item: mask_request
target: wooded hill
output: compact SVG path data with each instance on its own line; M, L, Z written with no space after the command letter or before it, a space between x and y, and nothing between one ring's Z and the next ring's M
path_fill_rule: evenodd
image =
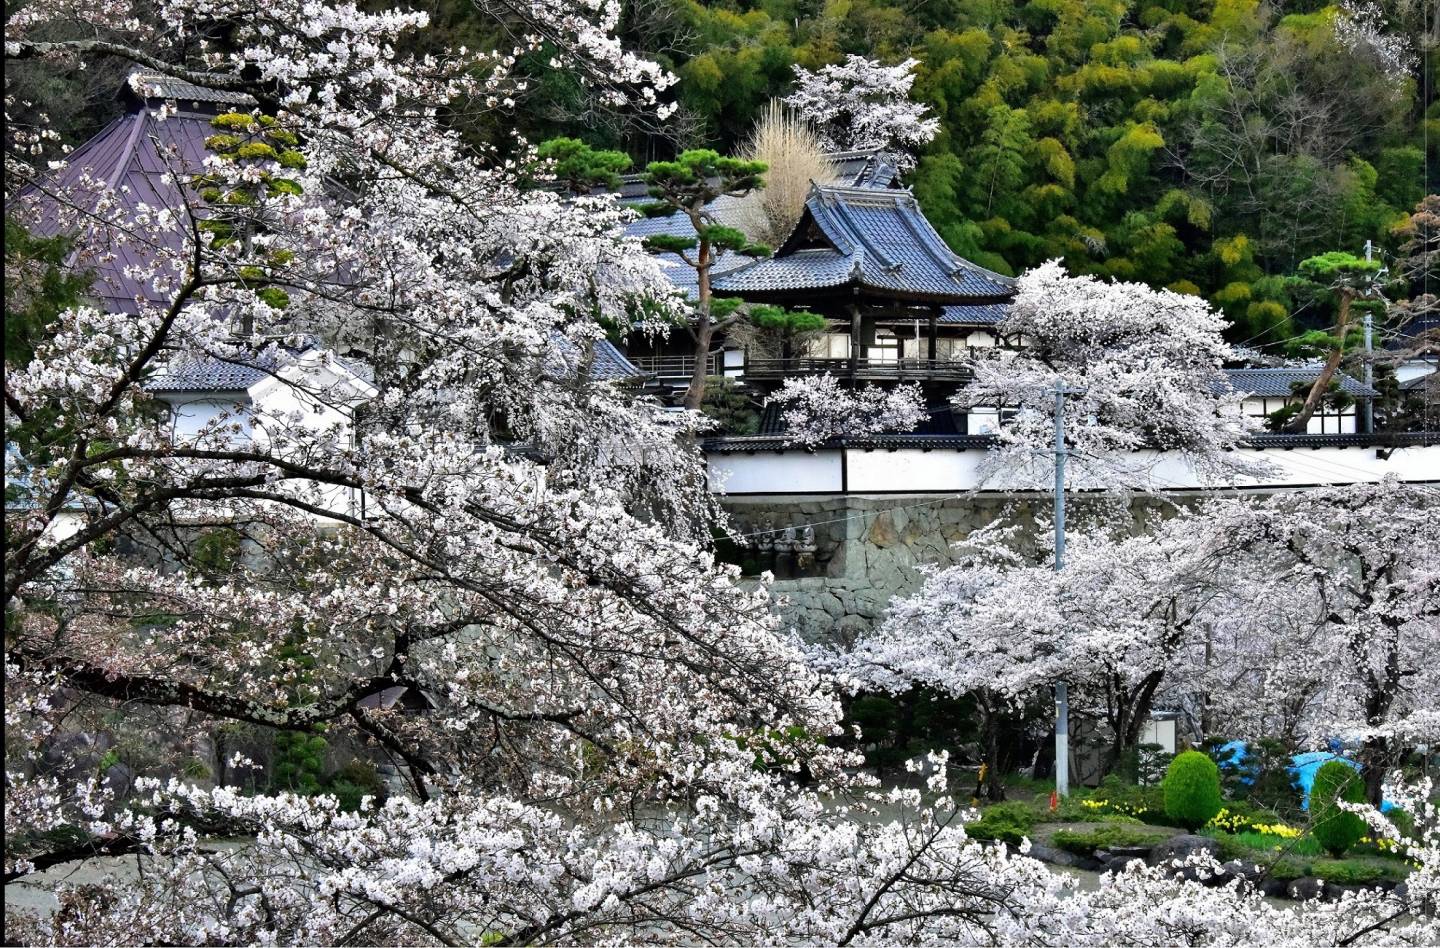
M677 73L679 112L664 125L613 112L586 96L573 73L549 69L543 54L531 57L532 86L516 117L533 142L555 134L579 135L597 146L625 148L639 164L686 146L737 147L770 99L790 92L796 63L814 69L856 53L893 62L918 58L915 93L943 123L908 179L936 228L959 254L1008 275L1060 255L1071 271L1140 281L1205 295L1235 323L1233 338L1280 353L1287 338L1330 323L1329 304L1288 279L1302 259L1328 250L1361 252L1368 239L1385 255L1404 242L1398 229L1422 196L1440 190L1440 107L1432 49L1440 35L1440 20L1427 0L1391 0L1342 8L1313 0L719 0L626 0L623 36L629 46L656 58ZM37 95L52 107L69 97L75 135L97 125L96 77L47 78ZM470 0L430 0L437 42L490 42ZM91 88L91 105L76 97L76 82ZM478 140L502 138L483 126L471 130Z

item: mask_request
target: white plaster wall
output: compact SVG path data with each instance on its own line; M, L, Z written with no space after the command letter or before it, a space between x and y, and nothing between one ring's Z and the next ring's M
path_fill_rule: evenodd
M238 437L247 438L249 425L246 400L230 393L168 393L160 397L171 407L173 437L178 441L191 441L208 426L222 423L228 425L240 424L242 430ZM221 418L228 414L230 417L221 422Z
M845 476L842 482L841 450L808 453L800 449L742 454L713 455L709 460L712 488L727 494L751 495L843 492L859 494L960 492L1003 489L1002 484L982 485L979 470L988 453L982 450L936 449L928 451L917 449L882 450L844 449ZM1408 482L1440 482L1440 446L1415 446L1390 450L1371 447L1346 447L1243 449L1246 454L1269 465L1271 470L1262 477L1246 477L1218 485L1202 480L1183 456L1162 452L1134 452L1117 459L1117 464L1145 471L1156 490L1222 491L1227 488L1258 489L1372 482L1389 475Z
M910 449L893 451L878 450L846 449L849 491L856 493L910 491L950 491L955 484L974 484L978 482L977 467L986 457L986 452L979 450L943 450L925 451Z
M711 489L719 493L755 494L778 493L838 493L842 491L842 460L840 450L812 452L796 449L779 452L768 451L754 454L717 454L709 456L707 464Z

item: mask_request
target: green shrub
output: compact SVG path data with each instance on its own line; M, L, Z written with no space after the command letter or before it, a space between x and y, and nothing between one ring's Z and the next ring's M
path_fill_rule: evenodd
M1015 802L994 804L982 811L980 820L966 826L967 835L978 840L999 841L1018 846L1025 838L1030 837L1035 818L1034 812L1026 804Z
M1334 857L1339 859L1366 834L1366 824L1359 816L1340 807L1339 801L1358 803L1365 801L1365 789L1363 779L1357 771L1341 761L1333 760L1321 766L1316 773L1310 795L1310 809L1312 834L1322 847Z
M1409 812L1398 807L1393 807L1384 813L1387 819L1400 833L1402 837L1414 838L1415 834L1415 824L1413 815Z
M1305 861L1288 858L1281 858L1272 865L1268 865L1268 876L1278 880L1294 880L1311 874L1311 865Z
M1171 821L1165 814L1163 791L1160 786L1138 786L1113 774L1105 777L1100 786L1089 794L1089 801L1080 805L1090 814L1079 818L1088 821L1094 820L1097 812L1104 821L1113 819L1112 814L1130 817L1146 823L1171 826Z
M313 795L321 790L320 777L328 744L323 737L296 731L279 731L275 736L271 775L273 789L290 790L303 795Z
M1370 863L1354 860L1344 860L1330 863L1319 862L1311 866L1313 875L1326 881L1341 884L1367 885L1394 877L1384 867Z
M1270 854L1279 851L1301 856L1317 856L1322 854L1323 849L1319 842L1309 835L1296 838L1289 838L1264 832L1247 831L1235 834L1232 838L1241 845L1255 852Z
M1198 751L1187 751L1178 755L1167 770L1162 786L1165 814L1180 825L1193 831L1206 824L1220 811L1222 802L1218 767L1210 757Z
M1233 860L1256 861L1257 853L1243 843L1238 837L1212 827L1208 826L1198 831L1198 834L1215 840L1220 848L1220 856L1222 860Z
M353 812L359 810L362 799L366 796L374 797L377 804L383 801L386 795L385 788L374 765L368 761L358 760L351 760L341 767L329 778L327 790L337 797L338 804L342 810Z
M1277 740L1267 738L1250 742L1243 771L1251 779L1235 783L1233 796L1244 798L1254 805L1278 812L1293 813L1300 809L1301 799L1300 790L1290 766L1294 748Z
M1086 831L1058 830L1052 835L1052 844L1074 854L1091 857L1096 850L1120 846L1153 846L1165 841L1166 837L1161 834L1143 832L1125 825L1103 824L1094 829Z

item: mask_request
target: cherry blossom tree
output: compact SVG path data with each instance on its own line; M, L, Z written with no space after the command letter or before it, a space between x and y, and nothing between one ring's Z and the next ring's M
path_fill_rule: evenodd
M1226 736L1291 736L1297 743L1321 746L1335 737L1359 747L1375 804L1382 779L1404 748L1435 738L1437 721L1431 704L1440 645L1440 532L1435 516L1440 497L1433 488L1387 483L1282 494L1262 501L1234 498L1185 509L1133 536L1104 530L1067 533L1066 568L1059 572L1016 551L1016 530L995 525L970 536L956 565L932 572L916 595L894 602L884 625L847 655L830 661L858 687L900 690L918 682L957 695L982 692L985 698L1014 702L1063 680L1077 685L1082 703L1100 708L1113 739L1110 767L1136 742L1153 703L1202 702L1204 718Z
M851 53L843 63L825 66L814 72L796 65L796 89L782 101L815 126L826 148L836 151L879 149L885 151L903 172L915 164L914 152L935 137L939 130L939 119L928 116L926 107L909 99L917 61L911 58L892 66Z
M1262 577L1241 606L1260 616L1274 617L1269 629L1284 652L1282 660L1310 673L1299 677L1300 690L1274 689L1268 701L1294 701L1304 708L1304 733L1312 742L1335 737L1358 746L1372 804L1380 801L1381 781L1405 747L1434 740L1440 733L1433 697L1440 684L1435 672L1440 665L1440 551L1440 491L1388 481L1373 485L1300 492L1252 506L1230 501L1215 508L1206 538L1215 559L1225 555ZM1300 594L1267 601L1261 590L1277 584L1291 585ZM1291 639L1286 627L1307 629L1305 636Z
M520 943L624 940L835 943L1159 940L1218 916L1223 930L1317 942L1433 935L1427 919L1404 927L1435 887L1430 857L1405 896L1373 894L1283 917L1252 892L1208 890L1141 869L1086 896L1030 858L969 840L945 789L943 760L925 788L879 792L853 776L854 758L826 744L841 728L836 689L779 629L767 588L745 586L698 541L715 516L686 426L591 371L602 328L668 305L670 286L651 257L621 233L627 215L608 198L568 200L525 186L523 168L468 149L440 116L505 109L517 53L544 49L607 99L653 104L669 79L615 42L616 2L539 0L498 4L516 48L402 56L425 15L295 0L78 4L45 0L6 21L6 58L123 59L146 68L136 82L152 102L173 79L234 95L218 124L272 150L216 142L202 158L166 143L165 122L194 121L173 104L154 104L155 193L132 196L43 164L43 135L7 153L6 192L12 214L68 236L75 273L126 273L135 292L112 309L72 304L45 320L7 374L6 643L6 885L95 862L97 882L47 881L60 903L53 913L6 908L7 938L30 943ZM344 807L338 794L288 791L267 782L265 739L282 731L387 764L395 782ZM179 437L152 382L194 366L247 367L284 395L241 400ZM84 748L100 732L118 732L138 771L125 780Z
M768 398L766 403L781 406L788 440L810 448L835 438L863 438L886 432L910 430L925 421L929 414L918 385L902 385L891 388L870 385L856 388L845 387L832 374L787 378L780 389Z
M1241 396L1231 391L1221 366L1236 355L1223 338L1224 318L1199 297L1134 284L1068 276L1056 260L1024 273L1017 281L1017 295L997 331L1023 337L1024 348L975 361L973 382L957 394L956 403L964 408L1004 406L1017 411L998 433L999 443L985 469L992 486L1039 487L1050 483L1053 473L1055 391L1058 385L1074 392L1066 396L1067 444L1072 453L1071 479L1076 486L1153 490L1163 485L1152 477L1157 451L1171 452L1187 461L1199 476L1212 481L1228 479L1247 469L1231 449L1255 426L1240 410Z
M1067 534L1066 569L1057 573L1048 562L1017 553L1017 528L995 525L975 533L960 545L961 556L952 567L931 571L915 595L894 602L884 624L839 663L858 686L898 691L920 683L957 696L977 693L992 718L1064 680L1077 688L1077 703L1099 708L1114 738L1105 767L1109 771L1138 743L1141 729L1163 683L1191 656L1185 646L1210 595L1210 574L1196 565L1191 523L1181 517L1161 524L1155 533L1118 537L1105 530Z

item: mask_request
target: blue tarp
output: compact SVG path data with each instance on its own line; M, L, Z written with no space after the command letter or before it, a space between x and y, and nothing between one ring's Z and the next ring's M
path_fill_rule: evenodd
M1333 760L1339 760L1357 771L1361 769L1358 763L1333 750L1302 753L1292 756L1289 770L1302 795L1302 807L1308 810L1309 798L1316 773L1323 764ZM1249 784L1254 780L1253 773L1246 772L1245 761L1249 751L1244 741L1235 740L1216 747L1212 752L1212 756L1222 768L1240 770L1239 781ZM1394 806L1390 801L1382 801L1381 810L1388 811Z

